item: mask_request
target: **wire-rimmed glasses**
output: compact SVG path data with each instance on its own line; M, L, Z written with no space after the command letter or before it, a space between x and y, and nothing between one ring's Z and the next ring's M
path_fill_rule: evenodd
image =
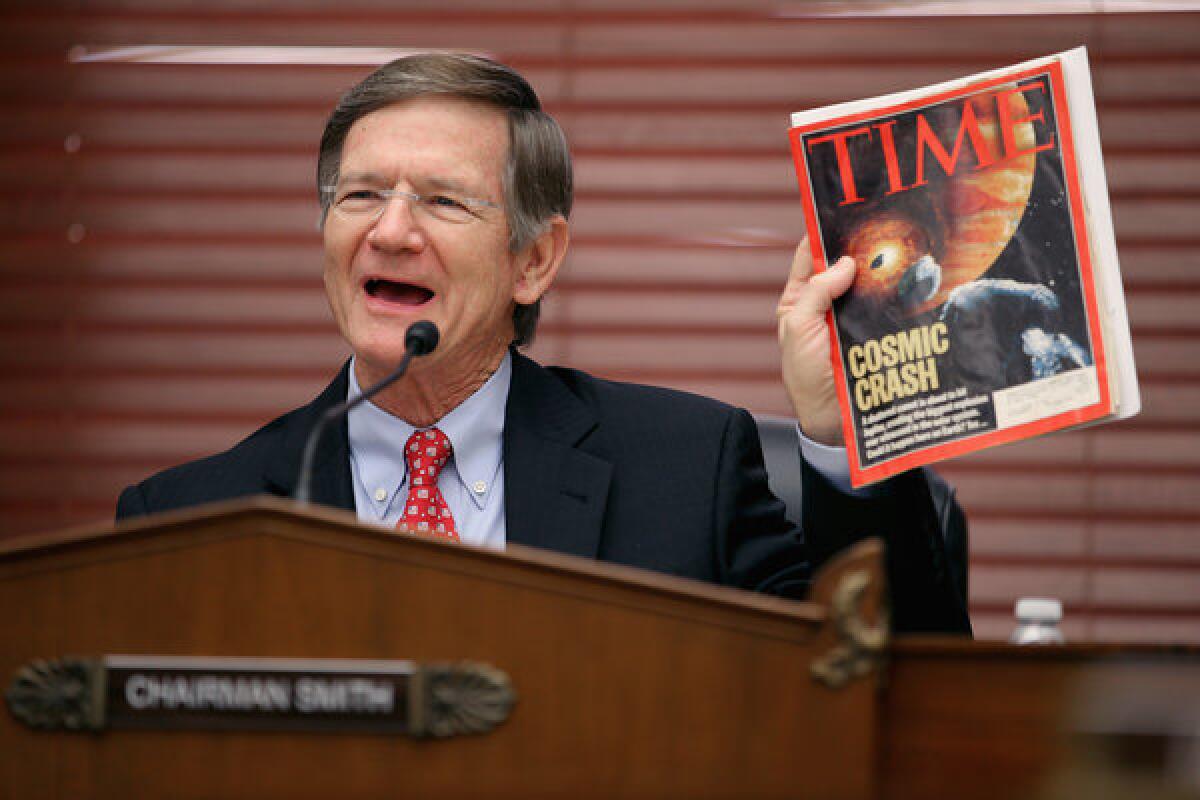
M349 220L361 222L373 222L379 219L393 198L410 200L414 211L432 219L457 224L468 223L482 218L479 212L483 209L498 209L500 204L487 200L468 197L450 189L437 189L423 194L396 188L349 186L325 186L320 190L329 197L329 206L332 212Z

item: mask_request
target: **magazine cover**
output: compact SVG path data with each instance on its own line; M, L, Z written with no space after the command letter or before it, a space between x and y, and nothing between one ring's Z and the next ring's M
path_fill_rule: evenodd
M796 115L790 137L804 202L809 241L818 271L847 254L855 259L856 281L830 313L834 364L854 485L862 485L929 462L1099 419L1114 411L1062 63L1055 59L890 99L839 106L824 120L819 111Z

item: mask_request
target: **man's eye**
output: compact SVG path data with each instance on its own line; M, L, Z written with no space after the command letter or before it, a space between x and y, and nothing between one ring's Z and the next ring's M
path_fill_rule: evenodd
M432 206L442 209L467 210L466 204L460 200L454 197L442 194L443 195L431 195L426 198L428 203Z
M366 189L348 190L342 194L338 201L340 203L347 203L356 204L376 202L380 199L379 193L375 191Z

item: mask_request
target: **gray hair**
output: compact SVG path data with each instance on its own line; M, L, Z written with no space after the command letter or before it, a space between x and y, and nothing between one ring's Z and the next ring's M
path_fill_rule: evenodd
M320 143L317 170L317 185L324 221L331 199L320 187L337 185L343 144L351 127L361 117L404 100L427 95L444 95L486 104L506 112L510 144L503 180L505 213L509 229L509 249L518 253L544 233L550 220L557 215L568 218L573 196L572 166L566 138L556 121L543 111L537 95L527 81L511 68L484 58L466 54L430 53L402 57L382 66L344 94L327 121ZM513 314L514 344L521 346L532 342L539 314L540 301L531 305L516 304Z

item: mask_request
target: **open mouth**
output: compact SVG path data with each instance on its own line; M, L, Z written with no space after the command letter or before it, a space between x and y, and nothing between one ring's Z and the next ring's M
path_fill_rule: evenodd
M393 304L409 306L417 306L425 304L434 297L434 292L424 287L412 284L375 278L368 280L365 284L364 289L369 296Z

